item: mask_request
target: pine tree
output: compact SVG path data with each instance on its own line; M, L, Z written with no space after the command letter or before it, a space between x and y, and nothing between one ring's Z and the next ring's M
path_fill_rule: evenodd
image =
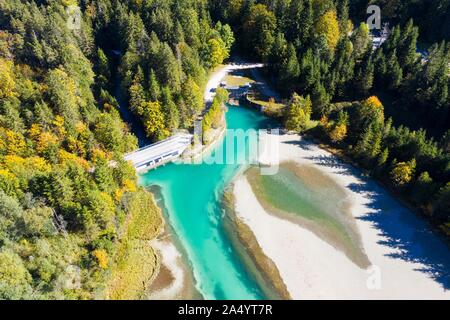
M282 32L279 32L276 37L274 44L271 50L271 53L268 59L268 62L272 73L276 76L282 76L281 67L285 62L287 58L287 52L288 44Z
M300 70L300 76L302 90L309 91L313 86L319 79L320 73L319 75L315 66L313 53L312 49L308 49L301 59Z
M183 99L186 105L188 114L188 118L192 121L199 113L203 108L203 98L202 93L199 86L195 82L192 78L188 77L184 84L183 82L182 93Z
M334 96L341 98L345 96L349 85L354 76L355 61L353 53L353 46L351 42L348 37L344 37L339 43L338 45L333 63L330 68L331 72L331 77L328 81L331 89L330 93Z
M386 149L385 147L381 153L380 153L378 157L377 164L379 168L383 168L387 162L389 155L389 150L386 146Z
M370 48L371 40L370 42L369 28L367 24L365 23L361 23L360 25L355 31L352 36L353 47L354 49L354 54L357 59L362 57Z
M303 10L307 9L303 7L304 5L302 0L296 1L291 1L289 7L287 23L285 33L289 42L294 43L295 47L300 47L303 39L305 38L303 34L306 30L302 30L302 16Z
M174 33L173 38L174 36L173 42L178 44L179 43L185 42L184 32L181 24L179 20L177 20L175 26Z
M300 67L297 58L296 51L293 45L289 43L287 53L287 58L285 62L281 64L280 75L280 80L283 85L283 89L287 92L291 92L295 91L295 86L297 82L298 77L300 73Z
M305 0L304 3L304 7L301 13L300 26L301 33L300 40L303 45L307 44L309 41L312 35L312 31L314 22L313 11L313 5L312 0Z
M402 33L402 37L397 51L400 64L406 72L412 72L413 68L416 63L418 59L417 50L417 41L419 34L418 28L413 25L413 21L409 20L404 29Z
M330 101L330 96L325 88L320 81L317 81L313 88L312 93L312 99L314 107L314 113L316 117L318 117L324 114L324 110L328 105Z
M111 78L111 73L109 67L108 59L105 54L101 48L98 48L97 53L97 75L98 83L100 87L107 88L107 86Z
M161 91L160 86L156 77L156 75L153 69L151 69L149 75L149 79L148 90L149 96L152 101L156 101L159 100L161 93Z
M381 129L377 126L375 124L373 131L374 131L374 135L372 140L371 143L371 149L369 154L369 158L374 159L380 154L382 145L382 133Z
M401 31L399 26L395 26L391 31L390 35L389 36L385 42L382 47L384 52L386 55L390 53L398 47L401 37Z
M146 96L143 85L142 84L144 80L143 70L139 66L137 71L134 77L131 85L129 89L129 94L130 98L129 102L130 106L130 110L139 114L140 112L140 107L142 103L146 100Z
M359 93L364 96L368 95L373 86L374 78L374 69L375 69L370 51L369 53L365 56L361 66L357 73L355 79L356 83L355 84L358 89Z
M348 30L349 12L349 0L338 0L336 5L339 22L340 30L344 33L350 32L352 30Z
M366 157L371 147L371 141L373 141L374 134L373 130L372 125L364 129L362 136L360 137L358 142L355 148L355 152L358 157L362 158Z
M413 193L412 191L413 198L416 203L423 205L430 202L432 195L434 195L436 191L436 186L434 182L429 173L426 171L421 173L414 184Z
M403 71L398 61L396 54L396 50L395 49L389 58L388 56L387 64L386 75L390 90L391 89L398 89L402 82L403 76Z
M261 58L264 60L269 56L272 45L275 40L276 22L276 18L272 11L271 11L263 4L252 5L251 3L248 15L243 26L244 33L247 49L251 52L255 53L257 57Z
M161 102L162 106L161 108L165 118L165 122L167 129L173 132L179 127L180 123L180 117L179 112L175 103L172 97L171 91L168 87L164 87L162 91L161 98Z

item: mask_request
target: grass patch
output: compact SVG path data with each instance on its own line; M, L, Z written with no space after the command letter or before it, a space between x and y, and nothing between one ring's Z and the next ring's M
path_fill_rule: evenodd
M154 239L160 233L163 222L162 216L153 196L150 192L142 190L132 194L127 198L124 199L125 206L129 214L125 229L126 233L125 237L128 239L149 240Z
M135 193L131 193L124 195L123 202L128 214L126 222L121 234L117 250L111 270L111 277L107 286L106 295L108 299L118 300L139 299L143 297L147 287L159 269L159 264L158 257L148 242L157 236L160 232L163 222L160 210L157 206L152 194L144 190L141 190Z
M249 101L251 106L254 106L261 107L266 115L270 117L279 118L283 117L283 112L286 106L285 104L278 102L277 102L272 98L267 98L259 96L260 97L255 97L255 96L251 94L247 96L247 100Z
M224 80L228 86L237 87L243 86L249 83L253 83L255 82L253 79L243 76L227 75Z
M109 284L107 298L114 300L133 300L142 298L149 283L152 278L157 272L158 260L157 256L151 246L146 241L138 240L126 241L122 243L118 251L118 258L112 270L112 279Z
M269 99L265 99L261 97L256 97L249 95L248 98L249 101L255 104L262 106L266 108L275 109L282 109L287 106L286 105L282 103L276 102Z

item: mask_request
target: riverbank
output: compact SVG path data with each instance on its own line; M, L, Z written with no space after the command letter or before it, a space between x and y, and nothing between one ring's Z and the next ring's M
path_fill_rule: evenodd
M269 212L262 206L245 176L239 177L234 184L235 207L237 216L249 226L263 251L276 265L291 295L295 299L450 299L450 291L446 290L450 260L448 249L442 241L430 231L427 225L383 190L373 181L366 178L356 169L342 162L333 155L296 135L272 135L268 138L279 147L279 159L274 159L274 155L265 155L260 159L263 164L274 164L292 160L299 165L311 166L329 176L348 193L348 199L351 203L350 210L361 238L362 247L370 262L370 268L360 267L334 246L303 226L281 218Z
M212 102L216 93L216 89L218 88L228 75L237 70L251 69L252 70L263 67L263 64L241 63L234 63L221 66L215 69L210 76L208 81L205 87L204 94L205 110L207 110ZM204 145L200 144L187 151L183 155L183 161L189 163L189 161L198 161L212 150L224 136L226 131L226 122L224 118L222 127L215 129L211 129L208 143Z
M224 137L227 129L225 120L223 126L217 129L210 129L215 131L210 135L210 142L206 144L199 145L198 147L188 151L183 154L181 161L186 164L193 163L198 163L202 161L203 157L207 156L217 145Z
M151 241L150 244L156 251L160 262L156 275L148 289L148 294L147 298L151 300L185 300L202 299L201 294L197 292L192 275L187 266L186 259L181 253L175 244L171 234L166 230L163 235Z
M160 188L156 186L153 186L148 189L154 196L156 204L160 210L165 222L163 227L157 238L150 241L151 247L155 250L159 262L157 271L147 291L147 298L153 300L183 300L202 299L201 294L195 289L195 281L186 254L178 240L172 227L165 221L168 221L168 210L165 204Z
M224 192L222 204L225 214L222 220L223 227L229 238L231 243L245 266L248 273L252 275L264 293L266 299L275 300L291 300L292 298L276 266L272 260L265 255L250 227L241 219L236 214L234 208L235 201L233 193L233 184Z

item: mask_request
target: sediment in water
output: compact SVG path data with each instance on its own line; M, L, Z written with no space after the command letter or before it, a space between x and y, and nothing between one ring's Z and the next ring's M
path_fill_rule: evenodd
M232 190L233 184L223 192L222 205L225 213L222 220L224 230L236 252L241 260L250 276L254 278L256 282L260 287L267 299L274 300L285 300L292 299L290 294L274 262L265 255L250 227L243 222L235 213L234 208L234 198Z
M341 251L352 261L361 268L365 269L371 265L370 261L365 253L361 243L361 239L354 218L351 213L351 203L347 198L345 190L340 187L331 179L319 170L309 166L299 165L293 162L285 162L280 164L280 170L286 170L306 188L313 194L323 195L321 202L314 200L304 201L307 205L314 209L313 213L302 211L307 209L299 207L289 210L285 208L281 208L279 203L274 203L269 191L265 187L262 179L274 179L274 177L265 177L261 176L257 168L253 167L246 171L245 175L255 195L260 203L267 212L281 218L297 224L315 234L337 249ZM276 190L277 192L288 194L288 186L282 186ZM314 212L321 214L323 216L314 216ZM280 189L286 188L284 192ZM336 193L334 197L331 194Z

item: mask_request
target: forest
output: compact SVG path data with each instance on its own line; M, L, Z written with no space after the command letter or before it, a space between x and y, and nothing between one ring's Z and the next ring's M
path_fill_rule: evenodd
M211 21L206 1L32 1L0 0L0 299L50 299L135 298L132 291L145 280L145 271L133 273L126 269L126 261L136 259L152 262L153 253L142 247L142 241L153 238L162 222L151 195L137 186L137 177L133 167L121 159L123 154L137 148L137 140L121 117L116 97L121 97L129 108L140 120L150 140L162 139L179 128L189 128L194 118L203 109L203 93L207 72L228 57L234 38L230 26ZM67 27L68 8L74 5L81 7L81 29L72 30Z
M203 110L203 92L209 73L233 55L267 63L266 77L289 102L281 120L287 129L309 135L343 151L345 155L401 196L442 232L450 237L450 1L418 1L280 0L0 0L0 299L56 299L139 298L135 293L148 275L137 266L127 273L127 261L153 263L153 252L142 244L157 234L162 222L151 194L139 187L134 168L122 160L123 154L137 148L139 142L121 116L120 108L127 108L137 118L150 142L160 140L181 129L191 130L194 120ZM365 22L367 5L377 2L382 8L383 20L390 22L391 34L381 48L373 49L369 30ZM67 28L68 10L74 6L81 8L80 29ZM206 117L206 126L217 126L220 102L216 101ZM428 51L426 57L418 53L418 48Z
M308 134L342 151L351 162L361 167L419 211L445 234L450 235L450 34L449 22L450 1L434 1L431 5L426 1L403 2L397 1L369 1L327 0L223 1L211 1L211 15L216 19L230 24L236 35L236 49L250 59L267 62L266 78L288 99L288 105L281 119L288 130ZM390 23L390 35L380 48L373 48L370 30L365 22L368 4L380 4L383 21ZM420 52L426 47L426 54Z

